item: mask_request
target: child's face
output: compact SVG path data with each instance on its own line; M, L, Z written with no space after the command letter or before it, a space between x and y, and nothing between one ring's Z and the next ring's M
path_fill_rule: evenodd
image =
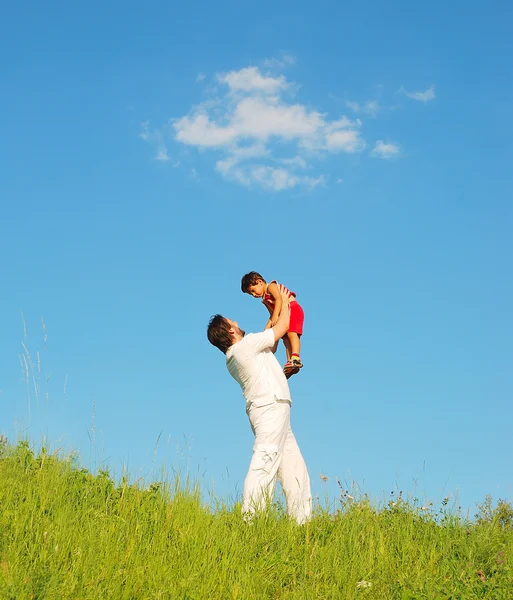
M254 297L255 298L259 298L263 297L264 293L265 293L266 285L262 280L259 280L256 284L249 286L247 293Z

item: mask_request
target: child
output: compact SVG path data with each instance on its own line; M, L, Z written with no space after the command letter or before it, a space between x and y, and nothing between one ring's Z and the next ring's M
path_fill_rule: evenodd
M265 329L272 327L276 324L282 307L282 300L280 294L281 289L290 296L290 322L289 329L283 339L287 355L287 362L284 367L284 372L287 378L299 372L303 365L300 359L300 337L303 331L304 313L302 308L296 299L296 294L274 280L268 284L259 273L252 271L242 277L241 284L241 288L242 292L247 293L256 298L261 298L263 303L269 311L270 316Z

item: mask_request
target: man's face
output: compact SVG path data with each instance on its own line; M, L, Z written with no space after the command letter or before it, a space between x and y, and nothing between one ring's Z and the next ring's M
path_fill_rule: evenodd
M260 279L257 283L252 285L248 287L248 292L246 292L255 298L262 298L265 292L266 284L261 280Z
M238 323L230 319L226 318L225 319L230 326L234 331L234 332L242 337L244 337L245 333L245 331L239 328Z

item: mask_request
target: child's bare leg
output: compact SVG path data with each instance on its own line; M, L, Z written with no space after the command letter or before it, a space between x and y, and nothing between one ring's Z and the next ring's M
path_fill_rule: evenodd
M295 354L299 355L300 353L300 339L298 334L294 332L287 332L285 340L286 338L289 344L290 344L291 354Z
M301 364L300 357L300 337L297 333L293 332L287 332L286 337L290 346L290 355L289 359L298 360Z
M298 373L302 366L299 354L300 348L300 336L296 333L292 332L288 332L283 338L287 353L287 363L284 368L284 372L287 379L293 375Z
M286 351L287 361L290 361L292 353L291 345L290 341L288 337L288 333L282 338Z

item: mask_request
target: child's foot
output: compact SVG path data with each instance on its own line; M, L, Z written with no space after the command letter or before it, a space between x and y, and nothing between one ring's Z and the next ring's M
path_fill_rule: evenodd
M299 369L300 369L304 366L303 365L299 356L300 355L294 354L296 355L292 355L291 360L291 364Z
M283 370L286 377L288 379L293 375L298 373L300 369L298 366L293 364L293 361L289 360L285 363Z
M293 368L292 366L292 368L288 370L284 370L284 372L287 380L288 379L292 376L300 372L298 368Z

